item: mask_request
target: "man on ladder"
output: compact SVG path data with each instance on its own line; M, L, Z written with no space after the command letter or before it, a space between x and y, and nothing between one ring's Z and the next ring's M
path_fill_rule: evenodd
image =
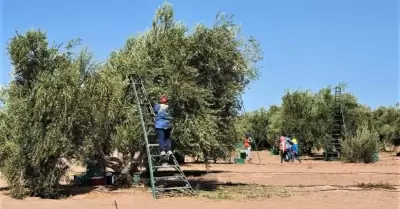
M167 96L163 95L160 99L160 104L156 104L154 108L155 118L155 127L161 153L159 153L163 156L168 155L168 156L172 154L171 147L171 141L170 137L172 129L172 117L170 116L169 109L168 100Z

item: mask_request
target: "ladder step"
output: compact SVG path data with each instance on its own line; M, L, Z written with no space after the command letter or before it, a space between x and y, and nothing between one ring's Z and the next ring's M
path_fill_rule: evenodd
M179 190L188 189L192 190L192 188L181 169L174 156L161 155L158 149L159 145L156 139L156 133L154 125L155 117L153 106L153 104L151 103L144 87L145 83L138 75L132 74L129 77L129 78L135 94L135 106L138 110L141 121L143 136L146 146L146 150L148 154L147 158L151 158L148 164L149 168L152 168L150 172L150 178L152 178L153 197L155 197L155 193L168 190ZM154 176L159 168L172 168L180 174L179 176L175 176L170 174L166 176L162 176L156 177ZM173 185L176 187L155 187L155 183L157 180L161 181L160 184L165 182L161 180L179 180L180 184L184 186ZM160 166L163 157L170 158L167 160L173 160L173 163L169 164L164 163ZM162 157L159 160L155 159L157 157Z
M151 157L169 157L167 155L153 154L152 153Z
M179 168L179 165L168 165L170 164L167 165L153 166L153 168Z
M186 181L184 177L182 176L165 176L161 177L155 177L156 180L168 180L172 181L175 180L179 180Z
M188 185L184 185L186 186L178 187L157 187L156 190L158 191L162 191L175 190L179 190L190 189L192 188Z

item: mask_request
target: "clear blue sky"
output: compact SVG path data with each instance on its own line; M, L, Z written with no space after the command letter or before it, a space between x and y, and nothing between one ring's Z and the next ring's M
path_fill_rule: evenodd
M182 21L192 28L196 22L211 24L217 12L222 11L235 16L234 20L242 25L244 34L256 37L260 42L264 51L264 60L259 65L263 66L261 78L250 85L244 97L245 107L249 110L280 103L285 89L296 89L300 87L314 90L343 81L348 83L348 90L354 93L361 103L374 107L381 105L393 105L399 101L400 93L398 59L398 29L399 19L398 14L399 6L397 0L261 0L255 1L221 0L216 1L206 0L189 1L185 0L171 0L175 10L175 18ZM2 51L1 62L0 85L9 83L10 64L5 48L5 44L16 30L23 32L31 28L39 28L45 30L51 40L60 43L78 37L94 52L97 60L105 60L111 51L123 46L127 38L150 27L152 18L156 9L163 1L159 0L146 1L120 0L109 1L103 0L71 0L65 1L43 0L32 1L24 0L3 0L1 14L2 31L1 44Z

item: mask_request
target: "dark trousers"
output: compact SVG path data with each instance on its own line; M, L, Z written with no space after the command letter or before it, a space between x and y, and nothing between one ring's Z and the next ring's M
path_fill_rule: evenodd
M285 151L280 150L282 151L280 151L281 163L283 163L283 161L286 161L286 155L289 161L292 159L291 151L292 150L288 149Z
M292 155L292 149L290 148L289 147L286 151L286 153L288 157L289 161L291 160L293 156Z
M171 150L171 141L170 137L171 133L171 129L156 129L157 136L159 144L159 147L161 151L166 151L166 152Z
M280 150L280 152L281 162L282 164L285 159L286 153L288 152Z
M293 163L295 158L296 159L300 162L302 161L300 159L297 151L293 151L292 154L292 161Z

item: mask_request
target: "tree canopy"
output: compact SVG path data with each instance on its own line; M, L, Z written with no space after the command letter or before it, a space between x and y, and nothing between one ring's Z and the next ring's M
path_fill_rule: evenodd
M47 34L40 30L30 30L23 34L18 33L11 38L7 48L13 68L14 79L0 91L0 170L7 180L14 198L28 195L55 197L60 194L60 180L64 177L72 161L85 165L93 161L118 173L120 182L132 182L130 178L140 167L144 156L142 135L136 105L128 85L128 75L136 74L144 81L150 101L157 102L161 95L168 95L174 123L173 137L174 149L182 154L206 158L228 158L238 142L242 140L246 132L251 133L257 145L273 146L281 133L297 135L302 153L310 153L312 149L322 147L332 122L332 106L334 98L331 87L326 87L315 93L307 90L289 91L283 96L281 105L240 114L242 106L240 98L248 84L257 78L260 70L257 64L262 58L261 48L253 37L245 38L230 16L218 13L213 26L197 25L191 30L185 25L175 20L172 6L166 2L157 9L149 30L129 38L121 49L111 52L107 60L101 64L92 59L92 54L83 47L79 53L73 53L81 40L73 40L64 45L49 44ZM399 138L400 126L400 106L383 107L373 110L359 103L354 95L346 92L343 96L343 108L345 117L346 131L349 135L367 135L368 131L359 132L361 126L377 132L383 143L390 144L395 137Z
M51 197L58 196L60 191L59 182L69 168L70 163L74 160L83 164L94 161L119 173L122 181L127 178L141 165L143 154L142 149L143 141L139 126L139 120L132 94L127 88L127 79L130 74L139 75L145 83L150 101L156 102L161 94L169 95L175 127L173 134L176 149L184 154L207 157L222 158L228 157L238 139L236 135L235 123L240 107L239 99L245 88L258 74L257 62L262 58L261 50L255 38L243 38L238 27L229 16L218 14L213 25L208 27L199 23L190 33L187 26L174 20L173 7L166 2L157 10L150 29L127 40L124 47L111 53L105 64L99 64L92 60L92 54L84 49L79 54L73 53L73 48L79 44L79 40L74 40L65 45L49 45L47 35L39 30L30 30L24 34L17 34L9 40L8 50L13 68L14 78L2 92L1 96L4 106L0 113L0 169L8 181L13 197L21 197L27 194ZM112 155L115 151L123 155L119 157Z

